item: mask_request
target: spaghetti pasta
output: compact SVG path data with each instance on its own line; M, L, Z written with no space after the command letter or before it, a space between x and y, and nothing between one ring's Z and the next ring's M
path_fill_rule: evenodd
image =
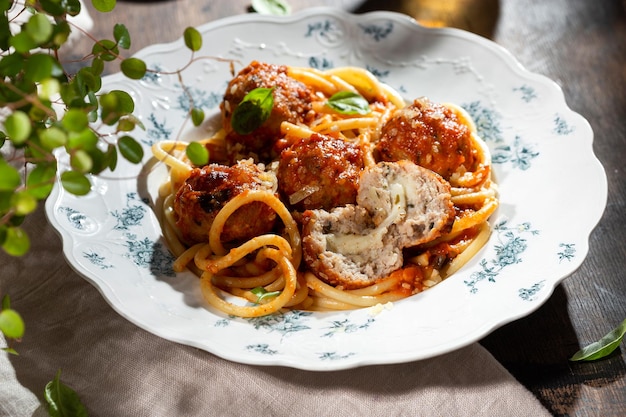
M344 67L327 70L286 66L271 66L273 73L283 78L264 82L273 86L275 100L280 94L275 90L291 88L291 83L298 83L299 95L310 91L310 101L296 105L305 109L296 118L290 109L259 127L259 137L238 135L229 125L236 102L225 99L222 108L224 125L216 134L202 142L210 150L211 162L205 167L195 167L185 156L186 142L161 141L152 147L154 157L169 167L169 178L161 189L161 217L164 236L176 258L173 269L180 271L188 268L200 277L200 287L205 300L218 311L242 317L257 317L285 309L334 310L361 308L396 301L429 288L456 272L472 258L489 239L490 231L488 220L498 206L497 188L491 177L490 154L469 115L460 107L451 103L442 104L446 117L455 119L460 133L467 132L465 158L445 171L431 174L447 186L453 217L449 222L443 217L441 230L434 230L424 242L404 244L397 253L406 255L394 269L363 286L335 285L303 256L303 236L308 232L305 226L310 210L332 210L339 206L353 207L353 218L358 218L359 173L375 168L382 160L390 161L391 155L397 150L385 130L403 109L421 110L422 103L407 104L398 92L381 82L370 72L362 68ZM407 208L394 206L413 204L414 191L406 190L396 193L396 197L384 221L371 216L370 235L333 235L328 244L352 245L347 253L357 252L387 239L396 222L407 216ZM327 107L332 95L344 91L360 95L367 101L366 114L349 114ZM235 77L228 88L230 96L241 97L241 87L247 90L268 85L250 85L250 80ZM298 164L294 171L280 172L281 155L300 149L290 163ZM306 154L313 145L321 140L329 144L320 157L317 153ZM273 152L258 153L258 139L271 137L266 144ZM254 63L237 77L263 70L265 64ZM311 196L327 192L330 196L321 207ZM189 187L189 177L200 178L202 190ZM270 119L281 108L291 103L274 102ZM216 170L226 161L238 170ZM292 188L281 188L281 182L293 182ZM199 233L188 233L187 228L200 227ZM193 216L193 221L181 222L187 216ZM343 150L333 155L338 143ZM343 175L352 170L358 173L354 176ZM439 164L425 167L437 171ZM305 140L306 146L294 147ZM335 178L323 170L334 172ZM256 147L246 148L252 142Z

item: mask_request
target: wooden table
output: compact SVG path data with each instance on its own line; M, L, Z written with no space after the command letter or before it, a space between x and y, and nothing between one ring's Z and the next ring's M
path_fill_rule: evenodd
M608 202L604 216L590 238L590 252L582 267L558 287L547 303L534 313L495 331L481 342L514 376L533 392L553 414L563 416L626 416L626 344L604 360L587 363L572 363L567 360L579 347L600 338L626 318L626 208L626 182L623 178L626 153L626 22L624 3L616 0L549 2L537 0L463 0L458 2L466 9L466 15L455 18L454 24L488 37L511 51L529 70L548 76L562 86L568 105L589 120L595 133L594 150L607 171L609 189ZM196 26L215 19L248 12L249 0L198 1L184 0L149 2L119 2L113 13L101 14L91 10L95 23L93 34L98 38L110 38L114 23L123 23L130 29L132 40L131 54L152 43L170 42L181 36L184 26ZM401 1L316 0L289 0L294 11L315 5L334 5L353 12L388 9L412 11ZM81 42L76 47L77 53L88 47Z

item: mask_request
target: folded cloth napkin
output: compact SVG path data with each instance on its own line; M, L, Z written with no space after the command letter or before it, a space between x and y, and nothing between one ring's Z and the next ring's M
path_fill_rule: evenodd
M549 415L536 398L524 387L483 348L477 344L431 359L403 364L372 366L333 372L313 372L280 367L251 366L230 362L203 351L159 338L135 326L113 311L94 287L75 273L64 260L59 239L41 209L27 219L25 227L32 238L32 250L20 259L1 254L0 293L10 293L13 307L23 315L26 323L26 334L20 343L14 345L20 356L0 352L0 416L47 416L42 400L45 385L61 369L61 381L75 390L92 416L296 416L545 416Z

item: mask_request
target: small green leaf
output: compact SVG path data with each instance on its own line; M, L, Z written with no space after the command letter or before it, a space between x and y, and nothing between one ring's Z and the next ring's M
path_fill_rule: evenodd
M92 48L92 52L94 56L108 62L115 60L119 53L119 48L116 42L111 40L105 39L99 41L94 44Z
M127 58L122 61L120 65L121 70L124 75L131 79L139 80L139 79L143 78L146 73L147 69L146 63L142 60L137 58Z
M194 52L200 50L202 46L202 40L203 42L202 36L199 31L192 27L187 27L184 31L184 41L187 48Z
M291 11L290 5L284 0L252 0L251 4L253 9L259 14L276 15L280 16L289 15Z
M14 35L13 37L9 38L9 43L18 53L25 54L29 52L32 49L36 48L38 45L30 36L27 32L21 32Z
M203 166L208 164L209 157L209 153L206 147L201 144L197 142L191 142L186 149L186 154L189 159L194 165L199 166Z
M94 7L97 11L105 13L111 11L115 8L116 4L116 0L91 0L91 2Z
M143 159L144 153L143 147L133 138L129 136L122 136L118 141L118 147L120 152L124 158L133 163L139 163Z
M83 174L79 172L73 171L66 171L61 174L61 181L63 188L72 194L80 196L88 194L91 188L91 184L88 178Z
M22 338L25 330L25 326L23 320L19 314L15 310L9 309L3 309L0 313L0 331L7 337L13 339L17 339Z
M6 132L12 142L17 145L24 143L29 137L32 128L30 119L26 113L18 110L9 115L4 122Z
M79 149L71 154L70 159L70 164L73 169L79 172L84 173L89 173L93 166L93 162L91 157L89 153L85 150Z
M7 163L4 159L0 159L0 191L12 191L16 189L21 183L21 177L17 169Z
M6 253L12 256L21 256L27 253L30 247L30 240L28 236L21 228L17 227L7 227L4 242L2 243L2 247Z
M79 132L69 132L66 147L69 150L83 149L88 151L96 147L99 140L97 135L94 131L89 128L86 128Z
M346 91L342 91L331 96L327 102L327 106L338 112L338 113L350 115L358 114L363 115L369 114L371 111L368 101L357 93Z
M11 304L10 297L8 294L5 294L2 299L0 306L0 310L10 309L11 308Z
M87 411L76 392L71 388L63 384L60 380L61 371L59 370L54 379L47 384L45 388L44 395L45 400L48 405L48 412L51 417L65 417L69 416L78 417L87 417L88 415Z
M46 54L36 53L27 58L24 69L26 79L33 82L39 82L52 76L53 69L55 65L54 58L51 56Z
M53 32L53 25L44 13L36 13L30 17L25 25L25 29L28 34L34 42L40 45L47 41L51 36Z
M36 209L37 205L37 200L29 193L25 190L13 193L11 200L11 204L14 210L14 213L19 216L24 216L31 213Z
M40 86L40 97L45 100L49 100L60 92L60 84L58 80L54 78L49 78L41 81Z
M109 125L114 125L123 116L130 114L134 111L134 102L131 96L127 92L119 90L113 90L105 94L100 97L101 117L103 122Z
M88 116L82 109L70 108L63 116L61 122L64 128L71 132L80 132L87 128L89 124Z
M231 119L231 125L236 132L243 135L251 133L263 124L270 116L273 106L273 88L256 88L248 93L235 109Z
M125 25L117 23L114 27L114 37L120 47L124 49L129 49L131 45L131 40L129 32Z
M591 361L603 358L611 354L621 343L626 333L626 318L620 325L604 336L601 339L586 346L574 354L570 359L570 361Z
M256 301L257 304L261 303L264 299L270 298L278 296L282 292L278 291L269 292L263 287L257 287L250 290L252 294L256 295L258 297Z
M191 109L191 118L193 123L196 127L201 125L204 120L205 116L204 112L201 108L197 108L195 107Z
M50 193L53 187L54 182L56 178L57 166L55 161L48 163L39 163L34 169L29 172L26 183L27 189L26 187L27 192L37 199L41 200L46 198Z
M41 145L46 149L50 151L55 149L58 147L63 146L67 143L68 137L65 131L60 128L55 126L51 126L38 132Z

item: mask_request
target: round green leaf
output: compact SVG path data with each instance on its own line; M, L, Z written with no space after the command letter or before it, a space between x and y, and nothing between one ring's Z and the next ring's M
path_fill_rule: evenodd
M120 152L124 158L133 163L139 163L143 159L144 153L143 147L133 138L129 136L122 136L118 141L118 147Z
M80 196L88 194L91 188L91 184L88 178L83 174L79 172L73 171L66 171L61 174L61 181L63 188L72 194Z
M87 128L89 124L89 121L87 115L82 109L70 109L65 113L61 122L64 128L71 132L80 132Z
M50 194L56 177L57 167L56 162L51 162L49 163L44 163L37 165L34 169L29 172L26 183L27 188L26 189L29 194L40 200L45 198Z
M186 149L186 154L189 159L194 165L199 166L203 166L207 164L209 159L209 153L207 148L201 144L197 142L191 142Z
M104 61L108 61L107 62L115 60L119 53L119 49L116 42L110 40L104 39L106 40L100 40L95 43L92 48L92 52L95 57L98 57Z
M92 0L92 4L97 11L102 12L109 12L113 10L115 8L116 4L116 0Z
M125 49L129 49L131 45L131 40L129 32L125 25L117 23L114 27L114 37L117 43L121 48Z
M16 189L21 183L21 177L17 169L7 163L4 159L0 159L0 191L12 191Z
M79 132L69 132L66 147L69 150L82 149L86 150L90 150L96 147L99 140L97 135L90 128L86 128Z
M194 125L195 126L200 126L204 120L205 116L205 115L204 111L200 108L195 108L195 107L191 109L191 118Z
M25 25L25 29L28 34L34 42L40 45L47 41L51 36L53 32L53 25L48 19L46 15L41 13L36 13L30 17Z
M41 145L46 149L51 151L58 147L63 146L67 143L68 137L65 131L55 126L51 126L49 128L39 131L39 137Z
M187 48L194 52L200 50L202 46L202 40L203 42L202 36L199 31L192 27L187 27L184 31L184 41Z
M79 172L85 173L90 172L93 166L93 162L91 156L87 151L79 149L71 154L70 159L70 164L72 168Z
M42 99L46 100L50 100L52 97L57 95L60 91L60 84L58 80L54 78L48 78L41 81L40 86L39 94Z
M9 43L18 53L25 54L29 52L32 49L36 48L38 45L30 36L27 32L19 32L9 39Z
M144 77L146 73L147 69L146 63L142 60L137 58L127 58L122 61L120 66L122 73L128 77L128 78L138 80Z
M18 339L22 337L25 330L25 326L23 320L19 314L15 310L9 309L4 310L0 311L0 331L7 337L13 339Z
M7 134L12 142L17 145L24 143L28 138L32 130L31 122L27 114L18 110L8 116L5 121L5 129Z
M16 215L20 216L24 216L32 212L36 209L37 205L37 201L31 194L24 190L13 194L11 200L11 204L13 208Z
M21 228L17 227L8 227L6 230L6 235L2 247L6 253L12 256L21 256L28 252L30 245L30 241L28 236Z
M24 69L26 79L35 82L39 82L52 76L54 65L54 58L48 54L36 53L27 58Z

